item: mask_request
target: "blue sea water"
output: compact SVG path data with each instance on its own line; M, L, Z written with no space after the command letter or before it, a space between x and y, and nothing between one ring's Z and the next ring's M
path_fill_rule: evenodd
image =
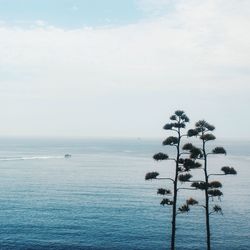
M131 139L11 139L0 139L0 249L139 249L143 250L162 249L169 249L171 228L171 208L160 206L161 197L157 196L156 191L159 187L172 187L168 181L144 181L145 172L158 171L163 176L170 176L173 172L173 165L169 162L156 163L152 159L152 155L160 151L169 152L168 148L161 146L161 140ZM228 152L227 156L212 157L209 161L210 172L219 172L221 166L227 165L234 166L238 172L238 176L219 176L213 179L222 180L224 194L221 201L214 201L222 207L225 214L211 216L212 248L220 250L250 249L250 201L249 196L250 164L250 141L220 141L219 146L225 146ZM205 236L204 213L200 207L195 207L187 214L178 215L176 242L177 249L205 249ZM191 196L197 199L202 203L203 196L201 191L184 191L179 193L181 202ZM196 170L193 178L200 178L200 170ZM66 153L72 154L71 158L63 158Z

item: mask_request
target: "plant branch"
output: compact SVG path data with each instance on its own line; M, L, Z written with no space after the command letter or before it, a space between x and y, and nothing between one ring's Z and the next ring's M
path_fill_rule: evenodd
M172 158L168 158L168 160L172 160L176 162L176 159Z
M180 136L180 138L189 136L186 134L184 134Z
M154 179L161 180L171 180L174 184L174 180L171 178L159 177Z
M191 154L187 152L183 152L179 154L180 156L183 155L187 155Z
M182 190L198 190L195 188L178 188L177 191Z
M208 177L213 176L223 176L227 174L209 174Z

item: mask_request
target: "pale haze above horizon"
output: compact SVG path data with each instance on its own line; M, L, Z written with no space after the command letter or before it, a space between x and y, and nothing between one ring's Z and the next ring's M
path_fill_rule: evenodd
M184 110L190 119L190 129L197 120L204 119L216 127L215 136L226 138L250 138L250 32L250 0L104 0L0 0L0 111L1 117L0 136L98 137L159 137L165 134L162 128L174 111L178 109Z

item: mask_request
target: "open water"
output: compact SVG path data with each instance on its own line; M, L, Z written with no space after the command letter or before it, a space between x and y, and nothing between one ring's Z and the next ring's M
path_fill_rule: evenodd
M160 206L161 197L156 194L157 187L172 187L168 181L144 181L145 172L152 171L158 171L163 176L171 176L173 169L171 162L164 162L158 163L153 161L152 155L160 151L168 152L169 148L161 147L161 140L127 139L105 139L101 140L93 139L70 140L62 139L0 139L0 249L129 249L154 250L169 249L171 228L171 208ZM211 157L209 163L211 173L219 172L220 168L225 165L234 166L238 172L238 176L219 176L213 179L220 180L223 184L223 196L221 201L214 201L222 207L225 214L211 216L212 248L218 250L245 250L250 249L250 197L249 193L250 177L250 141L221 141L218 146L225 146L228 152L227 156ZM188 214L178 215L176 242L177 249L205 249L205 237L204 212L201 207L193 207ZM181 201L191 196L199 200L201 205L203 196L201 191L182 191L179 196ZM200 170L196 170L195 177L200 178ZM71 158L63 158L66 153L72 154Z

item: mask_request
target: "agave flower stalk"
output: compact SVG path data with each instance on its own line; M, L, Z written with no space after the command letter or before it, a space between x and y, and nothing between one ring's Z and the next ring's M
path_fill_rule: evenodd
M222 167L223 174L208 174L208 156L214 154L226 154L226 150L222 147L218 147L214 148L211 152L207 152L207 148L206 146L207 142L217 139L211 132L216 128L210 124L203 120L200 120L195 125L195 129L190 129L187 133L189 137L195 136L199 136L202 142L202 147L198 148L190 144L183 145L183 149L189 151L190 155L190 158L195 159L199 159L203 160L204 181L192 181L191 187L204 191L205 195L205 204L203 207L205 208L206 228L207 249L210 250L211 248L210 215L214 213L218 213L222 214L222 210L220 206L216 205L214 206L212 211L210 211L210 198L218 197L219 200L223 193L218 189L222 188L222 184L218 181L213 181L209 182L209 177L215 175L224 175L233 174L233 175L237 173L234 168L230 167Z
M173 196L170 198L165 198L161 201L161 205L172 206L172 210L171 245L171 250L175 250L176 228L176 217L178 213L183 213L189 211L189 205L193 205L187 202L183 206L179 208L177 213L177 207L178 181L185 181L191 178L188 174L184 175L178 175L185 170L184 164L189 165L191 164L186 162L181 157L182 154L181 149L181 138L187 134L181 134L181 130L185 128L187 122L188 124L189 120L184 111L178 110L170 117L171 122L166 124L162 129L173 131L175 134L175 136L170 136L165 139L162 144L165 146L170 146L176 148L176 153L174 158L169 158L168 155L161 152L154 155L153 159L157 161L170 160L174 160L175 164L174 177L172 178L160 178L158 172L147 173L145 177L146 180L158 179L171 181L173 185L173 192L167 189L162 189L164 188L158 189L157 193L161 195L166 195Z

